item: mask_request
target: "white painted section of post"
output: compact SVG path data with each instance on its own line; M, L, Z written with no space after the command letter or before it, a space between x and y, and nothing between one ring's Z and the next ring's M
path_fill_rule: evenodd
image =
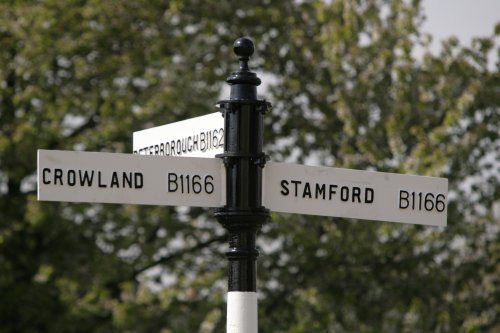
M227 307L227 333L257 333L258 331L257 299L257 292L245 292L234 291L228 292Z

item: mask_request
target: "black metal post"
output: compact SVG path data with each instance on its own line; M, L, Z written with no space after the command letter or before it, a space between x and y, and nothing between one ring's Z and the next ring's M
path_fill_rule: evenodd
M232 74L226 81L231 85L230 99L217 102L224 117L225 129L224 153L216 156L223 159L226 169L226 185L227 205L216 210L215 215L219 222L229 231L229 249L226 253L228 260L228 292L256 293L256 260L259 254L255 242L257 232L268 219L270 215L269 211L262 206L261 196L262 188L262 170L266 161L266 155L262 152L263 140L263 115L270 105L265 101L257 99L257 87L262 82L248 67L249 58L254 52L253 42L247 38L238 38L234 44L234 51L240 61L240 69ZM230 303L228 299L228 319L229 321ZM256 310L256 295L255 297L255 312Z

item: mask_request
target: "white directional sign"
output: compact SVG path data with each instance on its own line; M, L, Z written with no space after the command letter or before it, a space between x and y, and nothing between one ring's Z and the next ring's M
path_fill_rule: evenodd
M208 207L219 207L225 204L225 172L221 159L198 158L141 156L129 154L38 150L38 200L50 201L120 203L154 205L193 206Z
M263 171L263 205L272 211L305 214L341 217L406 223L439 226L445 226L447 217L447 201L448 183L447 179L389 173L364 171L336 168L316 167L279 163L267 163Z
M223 153L224 143L224 120L220 112L210 114L140 131L133 133L133 154L146 155L177 156L204 157L213 157L217 154Z

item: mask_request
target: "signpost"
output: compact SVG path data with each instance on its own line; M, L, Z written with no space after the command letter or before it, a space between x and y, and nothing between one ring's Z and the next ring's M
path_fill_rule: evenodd
M133 133L133 154L146 155L177 156L206 157L213 157L217 154L223 153L224 141L224 120L220 112L216 112L210 114L190 119L139 131Z
M263 192L263 205L271 211L351 218L439 226L446 226L448 181L443 178L428 177L390 173L364 171L336 168L316 167L279 163L268 163L264 169Z
M254 53L254 45L248 38L239 38L233 46L240 61L240 68L226 80L231 86L230 99L218 102L221 113L216 113L134 133L134 155L101 153L38 150L38 200L51 201L90 202L216 207L215 216L228 231L229 248L226 254L228 261L227 333L257 333L256 260L259 254L256 248L256 234L270 216L270 211L330 216L440 226L446 226L448 184L447 179L333 168L315 167L278 163L267 163L267 157L263 152L263 116L271 104L257 98L257 87L262 82L248 67L249 57Z

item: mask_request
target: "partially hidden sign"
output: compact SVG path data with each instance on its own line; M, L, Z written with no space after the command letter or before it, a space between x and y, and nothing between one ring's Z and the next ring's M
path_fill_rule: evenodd
M45 201L112 203L181 206L218 207L225 204L225 172L221 159L173 157L142 156L127 154L84 152L49 150L38 150L38 199Z
M279 163L267 163L263 171L263 205L272 211L282 212L374 220L438 226L446 226L447 216L447 205L448 179L440 178L336 168L318 167Z
M223 153L224 149L224 119L220 111L210 114L181 121L165 125L139 131L133 133L133 150L134 154L145 155L175 156L204 157L215 157L215 155Z

